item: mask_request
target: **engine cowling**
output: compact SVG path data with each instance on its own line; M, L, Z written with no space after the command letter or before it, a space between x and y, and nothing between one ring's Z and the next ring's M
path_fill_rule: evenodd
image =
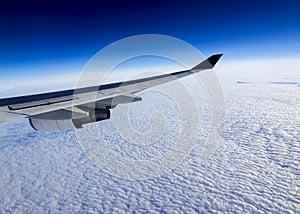
M96 122L108 119L110 119L110 110L108 109L97 109L89 112L88 116L80 118L72 119L50 120L52 119L42 119L31 117L33 118L29 118L29 122L32 128L39 131L44 131L48 132L53 131L72 130L82 128L84 124L87 124Z
M108 109L97 109L93 111L91 111L89 112L89 116L81 118L75 119L72 120L72 122L77 129L80 128L85 124L101 121L103 120L110 119L110 110Z

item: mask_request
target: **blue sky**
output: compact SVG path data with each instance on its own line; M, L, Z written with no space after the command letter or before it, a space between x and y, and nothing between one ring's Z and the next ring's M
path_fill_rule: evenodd
M0 13L0 70L3 81L32 76L54 75L63 73L79 72L88 60L103 47L117 40L133 35L150 33L155 34L163 34L173 36L183 40L195 46L206 55L218 52L224 52L224 61L229 60L264 58L281 58L298 57L300 48L300 2L295 0L281 1L276 0L270 1L230 1L116 1L112 1L50 1L46 2L38 1L11 1L1 4Z

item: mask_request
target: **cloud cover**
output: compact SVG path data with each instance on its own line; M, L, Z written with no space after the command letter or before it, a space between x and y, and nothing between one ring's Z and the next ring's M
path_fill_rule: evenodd
M299 89L298 85L258 83L252 80L251 84L232 84L225 88L226 108L227 115L221 134L222 138L214 155L205 164L201 160L204 138L199 137L197 144L184 162L171 172L160 177L142 181L131 181L112 176L99 169L86 156L81 149L73 132L40 133L32 130L26 120L20 120L0 125L0 211L5 212L33 212L37 213L50 211L70 213L77 212L85 213L108 212L169 212L173 211L184 212L270 212L274 213L295 212L299 209L300 149L299 132L300 128ZM207 113L207 100L203 99L201 103L204 107L200 111L203 117L203 124L209 123L210 119ZM116 140L111 139L112 146L116 146L122 151L127 151L126 155L130 156L130 148L120 144ZM98 125L105 131L110 129L110 121L106 121ZM202 127L203 137L208 129L208 125ZM272 81L283 81L282 77L273 77ZM235 77L235 81L247 81L248 79Z

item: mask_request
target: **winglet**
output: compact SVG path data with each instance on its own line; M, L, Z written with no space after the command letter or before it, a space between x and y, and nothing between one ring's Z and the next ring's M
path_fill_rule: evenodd
M216 54L214 55L213 55L208 58L192 68L191 70L197 70L212 69L219 60L223 54Z

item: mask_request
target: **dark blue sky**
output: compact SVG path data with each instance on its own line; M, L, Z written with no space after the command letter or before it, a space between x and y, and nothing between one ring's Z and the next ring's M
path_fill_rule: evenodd
M84 62L102 48L110 43L122 38L138 34L153 33L170 35L186 41L194 45L206 54L218 52L224 52L229 57L266 57L299 56L300 44L300 1L294 0L280 1L276 0L268 1L257 0L245 1L166 1L151 1L147 0L133 1L108 1L69 1L47 1L8 1L1 3L0 12L0 60L1 68L26 65L33 65L46 62L50 63L77 60Z

